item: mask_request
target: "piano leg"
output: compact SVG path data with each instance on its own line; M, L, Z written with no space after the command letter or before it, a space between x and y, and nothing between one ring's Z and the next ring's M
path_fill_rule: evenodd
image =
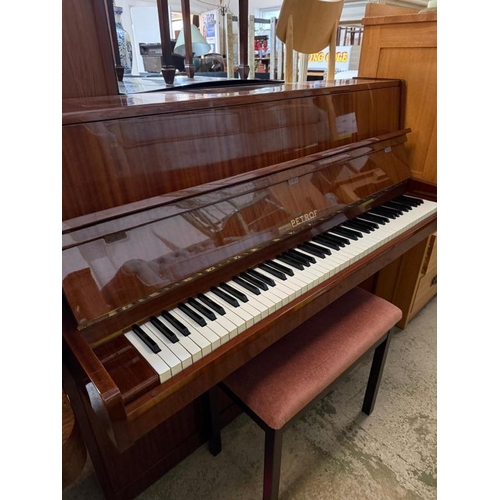
M221 451L221 430L220 415L219 406L216 387L212 387L208 392L209 403L210 409L210 414L211 432L209 441L208 446L209 446L209 450L212 454L214 456L218 455Z

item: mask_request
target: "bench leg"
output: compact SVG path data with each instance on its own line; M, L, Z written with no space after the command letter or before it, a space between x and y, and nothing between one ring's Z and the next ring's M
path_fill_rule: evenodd
M221 451L221 436L220 415L216 391L217 387L212 387L208 392L208 396L210 412L210 416L211 432L209 442L208 444L209 450L214 456L218 455Z
M282 451L283 433L283 429L277 430L268 428L265 433L265 446L264 471L263 500L277 500L279 492L280 472Z
M391 336L391 330L387 335L386 339L376 348L374 354L367 387L366 390L362 410L365 414L370 415L374 408L380 383L386 359Z

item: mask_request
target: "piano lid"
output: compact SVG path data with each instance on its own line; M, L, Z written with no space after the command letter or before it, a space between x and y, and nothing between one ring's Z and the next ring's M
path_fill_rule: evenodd
M273 243L342 213L350 207L369 201L410 177L404 147L406 130L327 151L282 164L264 168L230 178L109 210L63 222L63 236L62 283L65 296L79 327L83 328L170 291L231 264L247 254L261 250Z

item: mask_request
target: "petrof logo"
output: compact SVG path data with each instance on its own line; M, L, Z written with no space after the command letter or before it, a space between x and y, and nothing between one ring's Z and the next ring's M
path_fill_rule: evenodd
M316 218L317 216L317 210L314 210L310 212L299 216L295 218L290 221L292 228Z

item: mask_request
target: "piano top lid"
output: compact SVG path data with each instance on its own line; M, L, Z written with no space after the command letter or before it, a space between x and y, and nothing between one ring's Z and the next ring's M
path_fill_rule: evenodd
M217 271L248 255L256 253L299 232L329 220L353 206L369 201L411 177L403 144L406 140L406 130L327 151L282 164L277 165L137 203L63 222L63 291L80 330L135 307L140 320L140 305L207 276L217 277Z
M277 83L273 81L264 82L266 85L254 83L239 86L229 85L233 80L227 80L227 87L220 80L217 86L212 85L204 88L194 85L190 89L184 86L176 87L169 90L148 92L126 95L62 99L62 125L68 125L96 121L104 119L114 119L153 115L234 105L240 105L245 102L252 103L265 102L319 95L351 92L401 86L401 80L358 77L353 79L329 81L316 81L297 83Z

